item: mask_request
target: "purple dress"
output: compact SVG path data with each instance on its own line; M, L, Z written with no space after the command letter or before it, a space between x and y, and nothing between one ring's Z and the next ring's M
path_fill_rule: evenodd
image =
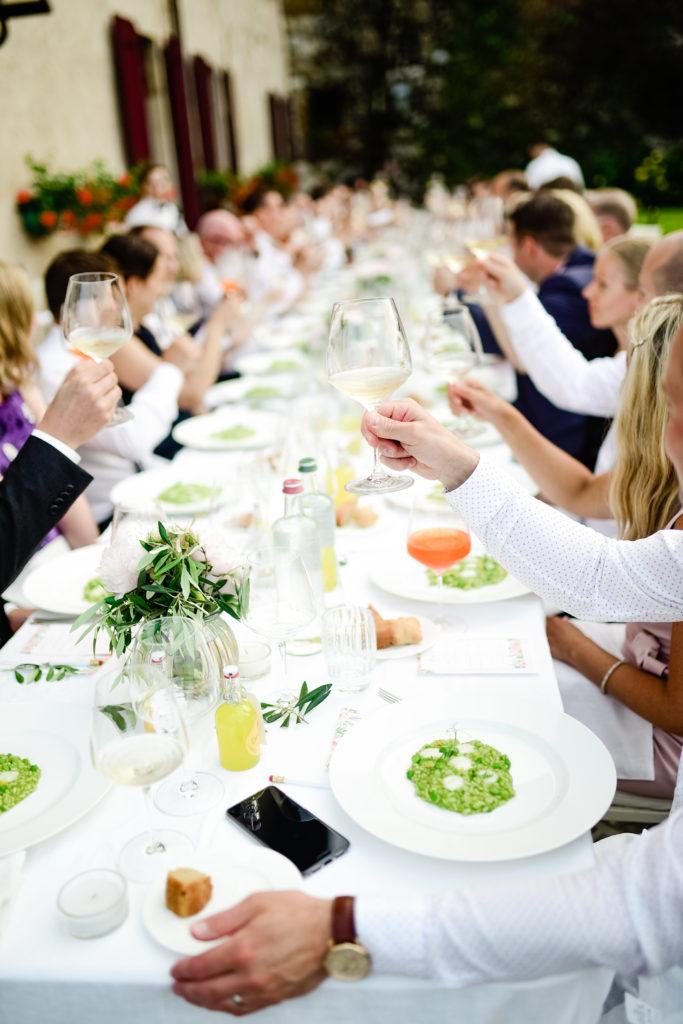
M0 480L34 429L35 421L29 408L24 401L18 389L0 403ZM57 528L53 528L43 539L38 547L41 548L60 535Z

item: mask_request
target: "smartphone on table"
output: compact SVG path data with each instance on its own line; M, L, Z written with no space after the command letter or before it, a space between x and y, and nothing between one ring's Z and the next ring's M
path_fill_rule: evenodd
M309 875L346 852L350 844L348 840L275 786L271 785L230 807L226 814L263 845L285 856L293 862L303 875Z

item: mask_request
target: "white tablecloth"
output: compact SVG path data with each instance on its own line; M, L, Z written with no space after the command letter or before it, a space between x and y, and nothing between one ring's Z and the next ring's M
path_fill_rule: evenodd
M0 1024L190 1024L217 1019L171 996L168 971L176 957L156 944L145 931L139 911L145 888L131 884L131 913L121 929L99 940L81 941L64 932L54 907L57 891L69 877L88 867L114 866L118 848L145 825L140 793L122 788L112 790L95 809L71 828L29 851L23 883L7 929L0 941ZM475 1024L591 1024L598 1019L602 1000L610 984L610 972L595 971L527 984L484 986L459 991L408 978L372 977L358 986L328 982L307 997L263 1012L259 1018L279 1024L333 1024L351 1019L376 1024L453 1019ZM512 862L469 865L425 858L394 848L363 832L340 808L329 790L296 788L290 793L346 836L352 844L348 853L304 882L305 891L323 896L385 892L430 891L500 879L513 881L584 869L594 862L589 834L548 854ZM338 710L348 704L365 711L381 706L376 686L428 689L432 680L415 677L415 658L378 663L372 688L361 696L335 695L313 713L312 723L284 731L272 726L260 765L247 772L232 775L221 771L213 746L204 762L224 778L226 800L204 820L157 816L159 823L191 833L199 845L231 849L252 841L224 818L224 808L264 786L270 772L307 777L322 775ZM559 708L560 698L545 638L542 604L532 595L511 601L457 608L472 632L530 637L539 674L519 677L451 677L454 689L510 693ZM340 535L338 546L348 554L350 564L341 570L345 599L366 603L370 599L385 614L416 612L410 603L380 592L367 581L367 566L378 541L359 532ZM21 700L34 704L37 721L49 719L51 702L91 704L92 678L68 679L56 684L21 687L6 673L0 680L0 702ZM381 543L398 551L405 542L405 515L382 504ZM322 657L290 658L292 683L325 681ZM253 686L260 697L268 693L268 679ZM426 604L419 610L428 616L435 608Z

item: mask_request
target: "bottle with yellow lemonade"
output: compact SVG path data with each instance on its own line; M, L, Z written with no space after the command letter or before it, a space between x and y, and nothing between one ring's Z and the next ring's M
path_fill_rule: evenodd
M320 541L323 587L325 592L333 591L338 585L337 563L335 551L335 537L336 523L335 504L329 496L318 489L316 475L318 466L314 458L308 457L300 459L298 469L304 488L304 492L301 499L301 510L315 522Z
M223 669L222 703L217 708L215 714L215 724L221 765L225 770L236 771L246 770L255 766L260 760L260 715L258 709L248 697L240 681L238 665L226 665Z

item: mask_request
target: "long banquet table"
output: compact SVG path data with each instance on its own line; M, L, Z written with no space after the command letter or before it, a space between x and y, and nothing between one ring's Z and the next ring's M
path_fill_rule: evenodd
M115 786L89 814L65 831L29 850L23 883L5 933L0 939L0 1024L199 1024L216 1018L172 996L168 970L177 957L158 945L145 931L140 912L145 888L130 884L130 914L120 930L89 942L70 937L61 926L55 904L57 892L68 878L89 867L113 867L123 841L144 827L141 794ZM548 1020L556 1024L594 1024L612 977L608 971L596 970L525 983L484 985L460 990L410 977L372 977L357 986L328 981L304 998L263 1011L258 1019L279 1024L359 1020L371 1024L453 1019L479 1024L529 1024ZM589 833L552 852L522 860L490 863L458 863L422 857L388 845L363 831L340 808L329 789L296 787L288 792L351 840L349 853L302 882L306 892L329 897L340 893L401 895L504 880L508 883L590 868L594 860ZM260 765L249 771L232 775L220 769L214 744L205 752L202 763L223 777L226 799L204 818L168 818L155 811L157 823L189 833L201 850L223 851L228 864L231 851L252 842L224 817L224 808L264 786L270 772L306 778L322 776L340 708L353 705L362 715L384 705L377 693L378 685L403 694L430 686L430 680L416 676L415 657L377 663L371 688L361 695L333 695L313 713L311 723L287 730L270 726ZM559 709L560 697L545 636L543 607L539 597L529 595L504 602L461 606L456 610L474 635L500 635L502 630L531 639L538 671L534 676L450 676L454 691L514 695ZM385 615L416 613L415 605L377 590L368 579L367 566L375 551L377 533L339 531L338 545L348 559L340 577L346 601L375 603ZM37 721L48 720L54 703L91 707L93 678L68 678L59 683L22 687L6 672L0 676L0 701L31 702ZM382 545L395 550L405 543L406 515L380 500ZM321 654L306 658L290 658L291 681L325 682L325 669ZM267 677L253 686L264 697L270 685ZM419 611L429 616L433 609L425 604Z

